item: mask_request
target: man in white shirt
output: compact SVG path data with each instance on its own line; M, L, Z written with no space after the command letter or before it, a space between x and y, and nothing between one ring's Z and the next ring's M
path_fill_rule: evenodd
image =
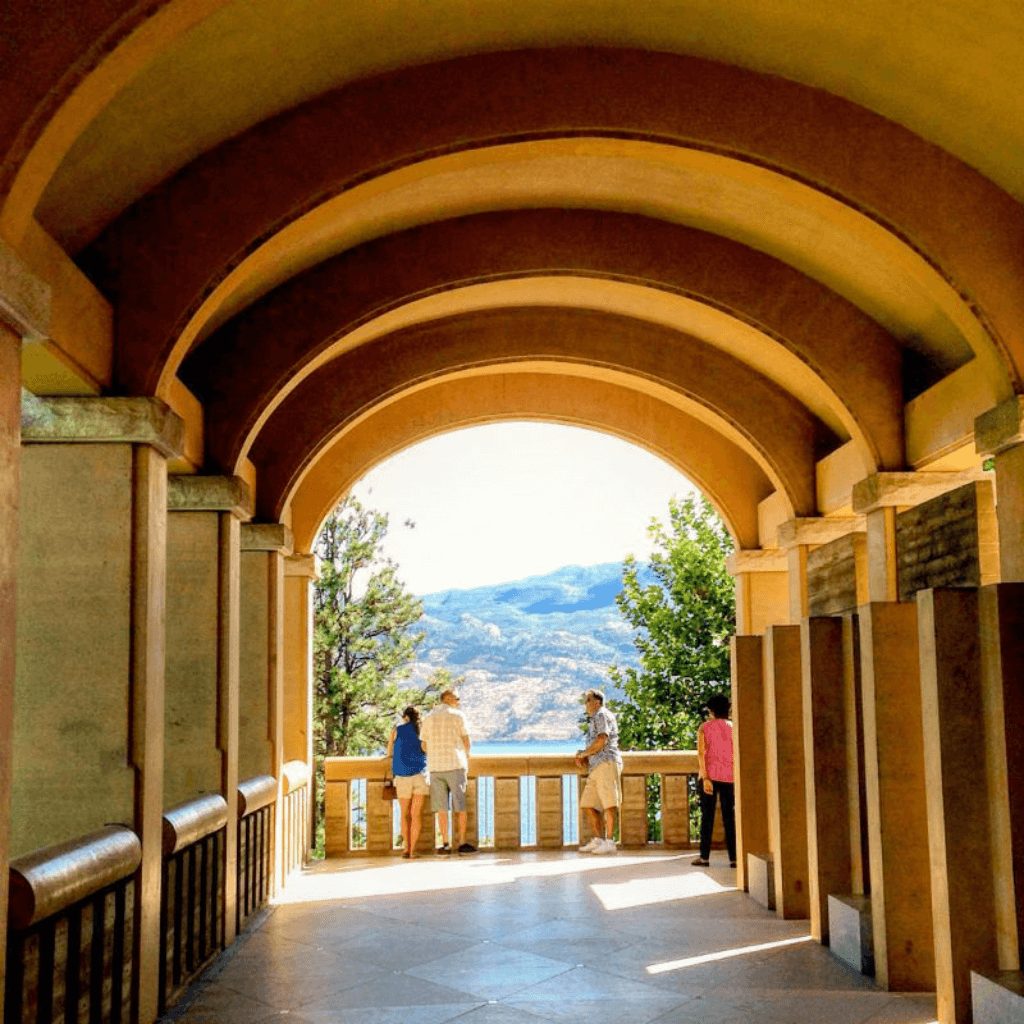
M477 848L466 841L467 818L466 795L470 741L465 716L458 710L459 696L453 689L442 692L440 706L425 716L421 724L420 741L427 754L427 767L430 778L432 808L437 817L443 845L436 852L450 854L453 848L449 841L448 808L450 798L459 837L458 853L475 853Z

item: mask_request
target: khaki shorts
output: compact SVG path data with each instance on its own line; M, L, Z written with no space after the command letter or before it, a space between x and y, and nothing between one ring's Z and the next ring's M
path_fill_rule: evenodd
M599 764L590 771L584 790L580 798L579 807L590 807L602 810L620 806L621 800L620 770L614 761L607 761Z
M430 791L425 772L410 776L394 776L394 782L399 799L409 799L415 795L428 795Z

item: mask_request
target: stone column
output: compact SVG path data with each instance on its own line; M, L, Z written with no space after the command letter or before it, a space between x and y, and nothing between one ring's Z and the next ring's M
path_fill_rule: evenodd
M237 879L237 827L240 571L240 523L251 515L251 497L246 483L235 477L174 476L168 484L168 526L166 711L167 715L164 800L167 808L209 793L221 793L228 805L225 845L225 943L234 940Z
M1000 578L1003 583L1024 581L1024 396L1017 396L977 418L975 422L975 442L978 455L994 457L997 497L997 517L999 534Z
M283 836L284 692L284 561L292 550L291 531L281 524L245 524L241 529L240 653L239 662L239 779L270 773L279 781L274 817L274 865L281 863Z
M136 880L134 943L140 974L140 1020L156 1015L159 950L159 913L162 859L164 663L167 459L180 454L184 423L161 402L148 399L35 399L23 418L21 548L19 555L14 809L15 855L88 833L112 821L131 825L142 841L143 857Z
M903 991L933 991L935 978L923 736L916 604L875 603L863 606L859 612L864 720L865 787L870 858L872 922L877 983L884 989Z
M835 617L815 617L803 620L800 626L808 850L809 908L812 934L820 943L829 944L828 895L847 894L851 889L851 821L848 778L846 704L844 699L843 620Z
M776 910L781 918L806 918L809 914L809 899L802 693L802 678L799 626L771 626L766 633L764 642L765 724L768 830L774 869Z
M10 858L10 820L13 774L13 721L15 696L16 599L19 527L18 514L20 491L21 341L46 337L50 321L50 291L48 286L31 275L21 261L4 243L0 242L0 999L3 998L6 964L8 867Z
M747 873L747 853L767 853L769 849L768 823L766 805L767 786L765 744L765 717L762 640L761 636L734 636L731 641L731 666L737 858L737 887L750 891Z
M789 579L786 553L778 548L736 550L727 558L727 569L736 581L736 635L761 635L769 625L788 620L789 602Z
M318 557L312 554L297 553L285 558L284 571L284 710L283 717L285 762L301 760L311 767L311 786L316 786L312 772L313 762L313 625L314 603L313 583L319 578ZM311 830L315 817L315 790L311 794Z
M968 1021L971 1017L971 970L990 972L998 969L997 935L990 835L990 807L983 756L979 757L985 718L981 680L978 620L978 592L972 589L920 590L917 597L927 809L932 882L932 901L938 1017L941 1022Z
M1021 667L1024 663L1024 582L986 586L979 591L980 670L984 725L985 774L989 808L996 939L1000 971L1020 971L1024 941L1024 736L1024 689L1021 685Z

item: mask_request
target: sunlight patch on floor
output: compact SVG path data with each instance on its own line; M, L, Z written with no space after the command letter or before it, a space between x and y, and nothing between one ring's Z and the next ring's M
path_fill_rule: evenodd
M735 886L724 886L703 872L696 872L651 878L641 878L618 883L596 883L591 888L606 910L617 910L728 892L736 891Z
M352 861L323 862L312 870L296 873L273 901L277 904L294 904L433 891L508 884L523 878L578 874L652 863L650 856L589 857L574 855L532 861L485 855L472 858L426 856L410 862L395 858L385 858L363 867ZM725 891L719 886L712 891Z
M725 960L734 957L812 941L810 934L771 942L734 948L682 959L653 964L646 967L646 973L655 975L716 961Z

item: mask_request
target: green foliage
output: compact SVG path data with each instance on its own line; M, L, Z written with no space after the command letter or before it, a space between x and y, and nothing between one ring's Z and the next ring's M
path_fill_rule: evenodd
M649 565L656 581L642 586L639 567L631 555L623 566L623 590L616 599L622 616L635 630L634 644L640 656L641 670L611 666L608 674L625 692L625 700L608 702L618 719L620 748L641 750L695 749L700 705L715 692L728 692L730 684L729 639L735 628L734 584L725 567L726 558L733 548L732 540L710 503L702 497L689 497L681 501L670 500L668 526L653 519L648 531L654 546Z

